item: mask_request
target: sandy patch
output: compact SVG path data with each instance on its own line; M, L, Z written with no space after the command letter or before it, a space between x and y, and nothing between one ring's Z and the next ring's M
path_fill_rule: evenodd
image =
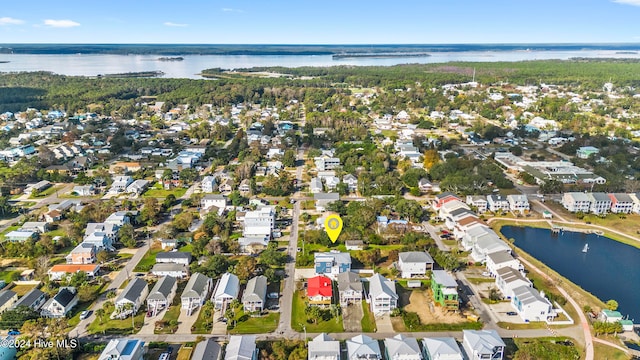
M462 323L470 321L457 313L443 310L439 305L434 303L431 297L430 291L412 291L410 297L410 303L405 307L405 311L418 313L421 323L425 324L432 323Z

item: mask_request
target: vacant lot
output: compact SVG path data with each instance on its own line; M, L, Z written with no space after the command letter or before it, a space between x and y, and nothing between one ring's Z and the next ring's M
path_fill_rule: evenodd
M410 303L404 309L409 312L413 312L417 313L422 324L439 323L451 323L449 324L469 322L468 320L460 315L460 313L455 313L450 311L446 311L441 307L435 304L431 305L433 302L429 291L412 291L409 299Z

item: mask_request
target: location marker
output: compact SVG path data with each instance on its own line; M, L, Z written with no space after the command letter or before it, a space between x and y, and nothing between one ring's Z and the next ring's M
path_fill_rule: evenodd
M343 226L343 222L340 216L336 214L331 214L326 217L324 224L325 230L333 243L336 242L341 232Z

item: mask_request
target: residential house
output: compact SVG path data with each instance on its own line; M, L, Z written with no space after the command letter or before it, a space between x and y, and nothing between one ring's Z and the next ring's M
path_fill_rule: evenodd
M63 217L61 212L58 210L52 210L48 212L44 215L44 217L45 221L50 223L62 220Z
M464 220L470 219L479 220L477 214L473 211L467 208L459 208L448 213L448 215L444 215L443 209L448 205L456 203L458 202L449 202L442 207L440 212L443 212L443 216L439 216L445 220L446 227L450 230L454 230L459 223L465 221L463 222L468 223ZM467 207L466 203L464 206Z
M537 290L529 286L520 286L513 289L513 296L511 300L511 305L515 308L522 320L526 322L533 321L548 321L557 315L556 314L550 301Z
M499 237L494 231L484 224L469 227L461 238L461 244L464 250L467 251L472 250L474 246L480 238L485 237Z
M222 353L222 349L219 343L212 338L208 338L197 343L195 347L191 356L191 360L220 360Z
M160 239L161 246L162 250L173 249L177 247L178 245L178 241L175 239Z
M127 304L131 304L133 313L135 314L145 300L149 292L148 284L141 278L137 277L130 280L128 284L116 299L114 303L116 308L115 313L122 313L121 317L126 317L130 313L126 310Z
M61 318L66 316L78 303L77 289L73 288L64 287L59 290L57 294L46 302L42 308L41 314L43 317L56 318Z
M192 257L191 253L185 252L169 251L171 252L158 252L156 255L156 263L167 263L180 264L188 266L190 264Z
M112 251L114 250L112 238L108 236L105 232L97 231L89 234L83 239L83 243L89 244L94 246L98 251L103 250Z
M205 302L209 297L213 284L213 280L200 273L192 274L183 291L181 297L182 309L187 311L189 317L193 312L195 310L205 303Z
M504 211L509 211L510 207L509 200L508 202L507 198L501 195L488 195L487 198L488 209L493 212Z
M633 202L633 207L632 212L637 214L640 213L640 193L630 193L629 195Z
M372 338L366 335L361 334L353 337L353 338L346 340L346 344L348 357L348 360L382 360L382 355L380 347L378 340Z
M396 291L395 282L392 281L385 278L379 274L374 274L369 280L369 292L368 301L372 312L376 315L390 312L398 306L398 301L399 297Z
M469 230L475 227L487 227L486 225L480 218L476 217L469 216L458 221L455 225L453 229L453 234L456 239L462 239Z
M506 252L510 253L511 249L508 245L497 236L488 235L488 236L479 237L474 245L472 249L471 256L476 262L486 262L486 255L497 252Z
M621 213L628 214L632 212L633 210L634 203L632 199L628 194L622 193L607 194L611 200L611 213Z
M338 289L340 301L340 306L346 306L352 303L360 303L362 299L363 289L363 285L359 275L350 271L349 271L338 274L337 277Z
M256 347L256 335L233 335L229 337L229 342L226 347L224 360L258 360L258 351Z
M433 190L433 186L432 183L428 181L429 180L425 178L421 178L418 183L418 188L421 193L428 193L432 191Z
M37 311L43 306L47 299L46 294L37 288L34 288L28 292L24 295L16 302L14 304L12 308L13 309L17 308L21 306L26 306L30 308L35 311Z
M387 338L384 340L386 360L421 360L422 358L420 349L417 341L415 338L407 337L401 334L399 334L391 338Z
M483 213L487 211L488 209L488 202L486 197L485 196L475 195L468 195L466 198L466 204L476 208L478 213Z
M222 349L219 343L212 338L208 338L197 343L195 347L191 356L191 360L220 360L222 353Z
M348 251L359 250L363 250L364 248L364 242L361 240L346 240L345 242L346 250Z
M176 278L171 276L164 276L158 281L156 283L149 293L146 300L147 306L147 311L154 316L164 309L168 308L171 304L176 294L177 286Z
M590 212L591 204L591 200L588 194L581 192L568 192L564 193L561 201L562 205L570 212L581 212L586 213Z
M18 301L18 298L17 293L11 290L4 290L0 291L0 314L9 309Z
M238 187L238 190L242 196L246 196L250 195L252 190L251 188L251 184L249 179L243 179L240 183Z
M431 287L433 293L434 301L442 306L447 310L457 311L459 308L459 304L457 288L457 283L453 277L450 274L443 270L432 270Z
M225 195L215 194L208 194L203 196L201 200L201 206L202 210L208 212L213 210L217 212L218 215L222 215L225 210L227 201Z
M463 330L463 347L469 359L470 360L482 360L486 359L499 360L503 360L506 345L504 342L495 330Z
M340 200L339 194L337 193L315 193L314 196L316 211L323 212L325 211L328 205L336 201Z
M62 279L77 272L85 272L90 279L98 275L100 268L100 264L58 264L51 267L48 272L49 278L53 281Z
M91 264L96 262L96 247L92 244L83 242L74 248L66 257L66 264Z
M23 242L31 240L35 240L39 238L38 232L33 231L21 230L16 230L6 233L4 237L5 241L14 242Z
M275 211L274 207L268 206L263 206L254 211L247 211L245 214L243 224L243 237L261 237L268 241L271 238L272 232L275 227Z
M454 194L450 192L443 192L443 193L436 195L433 201L432 202L432 207L436 210L440 210L441 207L447 202L456 200L461 201L461 199Z
M325 275L335 279L338 274L350 271L351 269L351 255L347 252L329 251L331 252L318 252L314 253L314 266L316 275Z
M333 292L331 279L325 276L315 276L307 280L307 295L310 305L323 306L329 306L332 302L332 298Z
M348 174L344 176L343 177L342 182L346 184L349 192L353 192L357 191L358 182L357 178L353 175L352 174Z
M520 271L523 271L524 269L523 265L508 252L496 252L487 255L486 260L486 266L488 271L492 276L496 276L498 270L507 267Z
M313 177L312 179L311 177L309 189L311 193L315 194L317 193L321 193L323 190L323 184L320 178L316 177Z
M308 352L308 360L340 360L341 351L340 346L340 342L335 340L324 333L321 333L314 338L307 344Z
M125 192L128 186L132 183L133 183L133 178L130 176L116 176L113 178L113 182L111 186L110 191L112 193L121 193Z
M202 192L207 193L211 193L217 190L217 184L216 180L214 176L204 176L201 182L201 188Z
M461 201L456 199L454 199L454 200L446 202L440 207L438 215L441 219L447 219L454 211L462 209L465 210L470 211L470 209L468 205Z
M463 360L463 355L454 337L436 337L434 338L426 338L422 339L423 357L426 360Z
M175 277L180 279L188 277L189 273L189 267L183 264L169 263L156 263L152 268L150 272L152 275L160 277L167 276Z
M20 230L23 231L31 231L36 232L41 234L46 232L49 231L49 223L45 222L26 222L21 226Z
M595 147L591 146L583 146L585 147L580 147L576 152L576 157L582 159L588 159L591 155L599 153L599 149Z
M31 196L35 190L36 193L42 192L52 186L52 183L48 181L44 180L39 182L31 184L27 184L24 190L24 194Z
M263 236L255 236L251 237L242 237L238 238L238 244L241 252L251 254L257 254L263 251L267 248L269 243L269 239Z
M526 195L518 194L514 194L506 196L507 200L509 204L509 211L518 211L522 213L530 210L530 205Z
M606 309L602 310L598 317L598 320L604 322L609 323L613 323L618 322L623 320L623 317L621 313L617 311L607 310L609 309Z
M325 186L326 184L328 190L335 190L340 183L340 179L338 177L334 176L329 176L331 177L326 177L324 181L325 181Z
M111 339L97 360L142 360L144 355L146 352L144 344L141 340L127 338Z
M77 185L75 186L74 186L71 192L71 193L76 195L77 196L91 196L95 195L96 191L94 186L92 185Z
M427 252L421 251L414 251L410 252L403 252L399 253L398 268L401 272L401 278L410 278L415 276L424 277L427 271L433 269L434 260Z
M322 157L318 157L314 158L315 165L318 170L320 171L333 170L338 167L340 166L340 159L338 158L326 156L320 156Z
M134 181L126 187L126 192L135 196L139 196L149 187L150 181L141 179Z
M229 303L237 298L239 293L240 287L239 279L236 275L229 273L224 273L216 285L212 298L216 309L221 309L223 313Z
M531 281L524 276L521 271L510 267L504 267L496 270L496 278L495 283L498 288L505 298L510 299L514 297L513 291L514 289L522 286L526 286L531 287L532 285Z
M611 207L611 199L607 194L599 192L594 193L590 193L586 195L589 197L590 203L590 212L594 214L606 214L610 211Z
M140 163L138 162L116 162L110 166L109 172L113 174L118 173L123 173L125 174L139 171L142 168Z
M242 301L243 307L245 312L262 312L266 304L267 280L265 276L261 275L253 278L249 280L247 284L242 297Z

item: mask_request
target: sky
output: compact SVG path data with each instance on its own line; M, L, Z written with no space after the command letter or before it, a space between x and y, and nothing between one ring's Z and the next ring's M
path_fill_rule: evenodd
M227 0L110 0L104 1L52 0L21 0L17 1L4 1L0 9L0 43L143 43L226 44L434 44L489 43L640 43L640 0L347 0Z

